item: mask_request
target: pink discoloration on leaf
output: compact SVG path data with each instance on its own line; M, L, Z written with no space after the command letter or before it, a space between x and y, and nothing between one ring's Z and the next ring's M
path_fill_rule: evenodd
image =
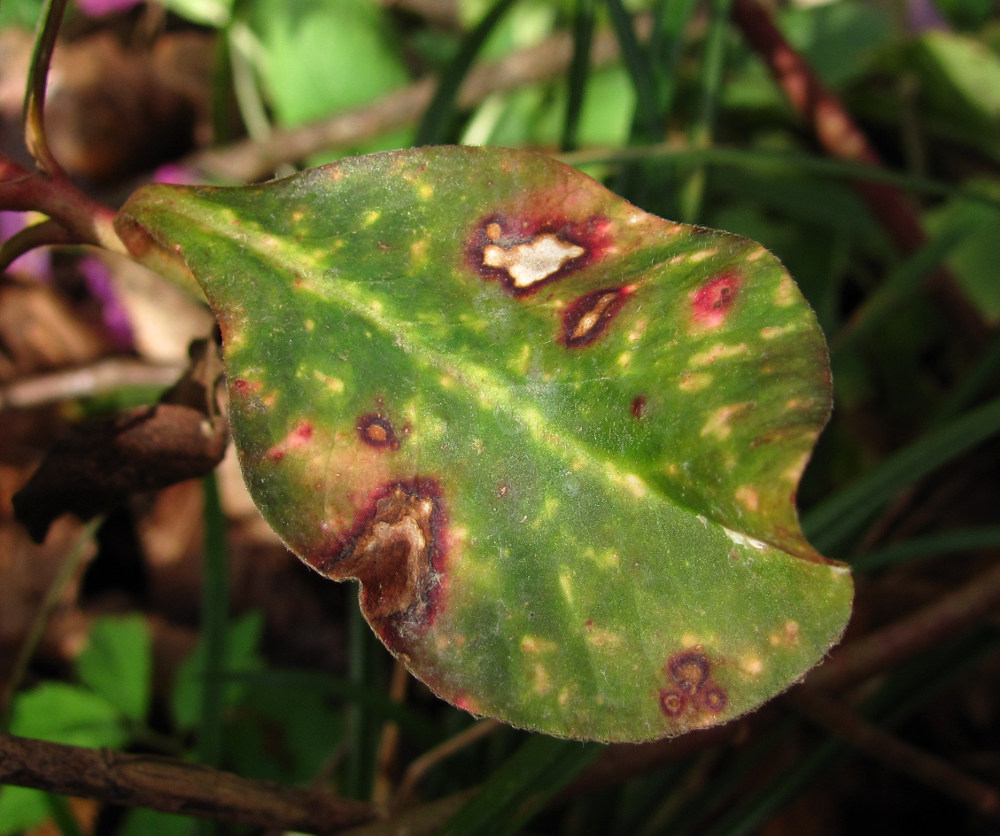
M276 463L281 461L287 453L303 448L309 444L313 436L313 428L311 423L304 421L296 425L290 433L280 442L268 450L266 458Z
M741 279L734 273L726 273L711 279L691 293L692 314L694 321L701 327L709 329L717 328L725 322L736 300L741 284Z
M258 381L251 382L244 379L234 379L230 385L230 390L234 395L243 397L258 393L262 389L262 384Z
M497 214L484 219L474 228L465 254L472 270L487 279L499 281L506 291L516 297L528 296L543 287L603 258L611 245L612 223L605 216L596 216L580 221L541 215L507 215ZM521 273L517 268L517 263L523 263Z
M591 344L603 334L631 295L635 292L635 285L629 285L621 288L605 288L587 293L571 302L563 313L562 320L562 339L567 348L580 348Z

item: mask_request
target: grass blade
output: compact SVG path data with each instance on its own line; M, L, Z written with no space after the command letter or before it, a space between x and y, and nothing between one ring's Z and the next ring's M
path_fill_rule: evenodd
M453 112L458 91L480 49L506 12L511 8L516 0L498 0L474 29L463 39L457 54L441 77L434 95L423 116L414 141L415 146L439 144L445 140Z
M848 487L811 510L803 519L804 528L813 543L823 553L840 551L850 539L882 505L902 490L1000 431L1000 397L975 410L955 419L890 457Z
M479 836L502 836L515 833L528 821L564 786L603 749L602 745L573 742L537 735L528 739L515 754L497 769L483 787L439 832L439 836L465 836L473 833Z

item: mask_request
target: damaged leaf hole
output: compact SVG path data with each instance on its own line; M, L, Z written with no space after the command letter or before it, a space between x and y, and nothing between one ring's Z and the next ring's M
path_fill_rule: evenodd
M673 686L659 690L659 703L661 712L668 718L680 717L688 708L698 713L706 712L716 714L723 711L728 703L727 691L711 680L711 665L706 655L698 649L692 649L672 656L664 669Z

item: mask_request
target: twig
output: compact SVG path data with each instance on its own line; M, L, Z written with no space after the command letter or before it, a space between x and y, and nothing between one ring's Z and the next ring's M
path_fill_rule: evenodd
M63 170L49 148L44 126L44 110L45 96L51 59L67 2L67 0L47 0L42 13L41 24L35 42L29 71L24 108L25 143L33 158L44 172L53 177L65 177Z
M733 18L751 47L758 52L783 90L794 111L806 124L827 153L838 158L880 167L884 164L874 147L834 94L822 84L808 63L787 41L757 0L734 0ZM855 188L866 202L876 218L904 254L910 255L923 247L926 237L917 214L903 193L893 185L868 181L855 182ZM953 280L942 267L930 275L928 287L941 297L964 334L981 335L984 329L980 315L953 287Z
M53 613L58 605L64 590L83 562L91 554L90 549L93 539L104 518L102 514L87 522L82 528L71 548L64 558L55 577L49 586L20 648L7 682L0 694L0 733L8 728L12 713L14 696L21 683Z
M887 668L938 642L943 638L977 622L1000 603L1000 561L995 565L950 594L884 628L846 645L834 652L828 660L808 677L807 686L828 689L843 687Z
M369 105L335 115L329 119L290 129L275 129L265 144L246 140L220 148L198 152L184 159L181 164L201 172L207 176L233 181L248 181L270 176L279 165L300 160L320 151L352 145L372 136L416 122L430 102L436 88L436 79L427 78L396 91ZM491 94L554 78L566 71L572 59L573 41L570 33L560 32L533 47L513 53L501 60L472 68L458 92L457 106L463 109L473 107ZM619 49L615 35L607 30L595 34L590 56L592 66L607 66L619 57ZM648 16L639 16L635 22L641 35L647 36L651 26Z
M835 157L881 167L882 162L877 152L834 94L822 84L808 63L787 41L757 0L734 0L733 18L747 40L767 64L797 115L804 120L826 152ZM925 236L915 214L902 193L892 186L880 183L864 182L856 186L881 223L905 252L910 253L921 247Z
M394 769L398 756L400 733L398 723L388 722L383 727L376 755L375 772L372 794L372 801L380 807L384 807L391 797ZM410 677L405 665L397 659L393 665L389 691L391 700L399 705L404 702Z
M451 756L496 730L501 725L497 720L488 719L480 721L425 753L411 763L402 780L393 802L395 809L404 806L410 802L420 781L432 768Z
M34 788L61 794L251 826L329 834L376 819L373 807L326 793L289 787L266 781L244 779L230 773L176 759L89 749L0 734L0 782Z
M30 408L77 398L97 395L130 386L157 387L167 387L175 383L184 371L183 364L153 364L126 358L111 358L83 367L34 376L0 386L0 411L11 408Z
M0 242L0 271L7 269L17 258L34 249L42 246L71 244L75 242L72 235L62 226L51 220L47 220L27 227L14 234L4 242Z
M947 762L931 755L866 721L849 708L812 688L800 688L790 693L787 698L810 719L880 763L933 789L948 795L982 815L996 821L1000 820L1000 794L991 786L959 770Z

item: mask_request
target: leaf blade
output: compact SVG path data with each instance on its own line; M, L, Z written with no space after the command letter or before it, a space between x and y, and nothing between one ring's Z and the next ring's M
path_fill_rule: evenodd
M439 694L464 708L558 734L607 740L656 738L735 717L787 686L818 660L844 628L852 595L848 573L817 554L798 529L793 490L830 408L826 350L814 318L780 264L753 241L654 219L577 172L540 156L500 149L434 148L366 156L247 190L150 188L131 200L124 216L180 250L211 298L224 332L234 435L248 485L264 515L300 558L330 577L360 577L363 609L381 639Z

